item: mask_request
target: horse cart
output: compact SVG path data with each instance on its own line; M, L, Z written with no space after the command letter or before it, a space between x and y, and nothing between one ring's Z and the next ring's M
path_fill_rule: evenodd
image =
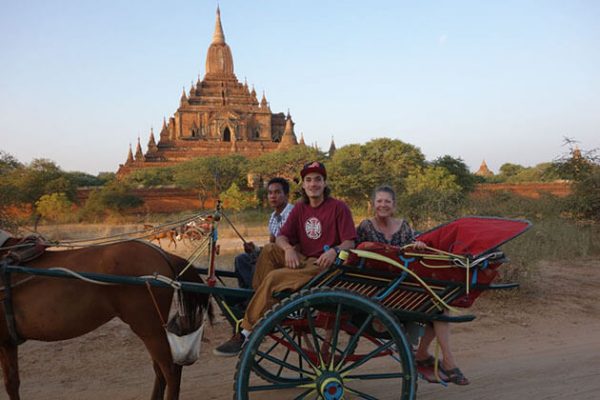
M428 246L418 250L410 245L400 248L374 243L362 243L357 249L339 253L335 265L316 276L299 291L272 293L279 301L258 323L238 359L234 381L234 399L403 399L415 399L419 373L414 362L413 349L427 324L437 321L459 323L474 320L474 315L448 312L469 307L484 290L511 288L517 284L493 284L500 266L506 259L499 247L530 228L529 221L466 216L423 233L417 238ZM182 337L196 330L209 313L209 295L235 330L239 328L245 305L253 294L253 290L228 287L225 278L235 278L235 272L215 268L218 245L217 227L221 219L230 220L219 209L213 214L193 217L203 228L204 238L190 260L182 260L138 241L124 241L71 251L48 252L29 260L22 256L5 257L0 265L4 315L0 317L0 357L10 400L18 399L17 343L27 339L60 340L87 333L118 315L144 342L152 358L156 377L152 398L178 399L182 360L177 360L168 344L170 331L175 326ZM180 322L168 317L174 290L178 294ZM34 321L45 320L49 310L54 319L46 332ZM9 241L3 249L23 248L33 253L31 245ZM69 302L76 302L68 316L59 315L56 310ZM202 267L193 264L201 254L208 254L208 264Z

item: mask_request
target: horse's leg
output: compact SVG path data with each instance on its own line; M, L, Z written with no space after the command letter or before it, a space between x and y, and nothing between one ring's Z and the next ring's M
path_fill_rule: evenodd
M166 339L167 338L152 335L145 337L141 337L153 360L155 372L158 368L161 373L161 377L157 373L154 387L156 391L157 385L164 387L166 383L166 400L177 400L179 397L181 374L181 366L173 364L169 346ZM162 399L162 397L153 397L153 399Z
M163 400L165 391L166 383L164 376L159 365L153 360L153 368L155 372L155 379L154 386L151 399L154 400Z
M18 367L18 346L11 344L4 344L0 346L0 363L2 367L5 387L10 400L20 400L19 391L20 381Z

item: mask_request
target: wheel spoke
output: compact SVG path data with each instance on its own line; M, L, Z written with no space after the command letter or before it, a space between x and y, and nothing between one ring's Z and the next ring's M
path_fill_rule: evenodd
M340 360L336 366L336 370L340 368L344 363L346 359L353 351L360 337L364 332L373 319L373 315L369 315L354 335L353 335L344 351L340 357Z
M280 383L264 385L260 385L248 386L248 392L264 391L275 390L287 389L291 389L295 388L302 387L302 388L312 386L311 390L314 390L315 384L307 384L303 382L294 382L290 383Z
M367 394L361 391L354 389L351 388L346 385L345 384L345 389L349 392L358 396L363 399L370 400L378 400L377 398Z
M310 359L309 357L301 347L292 339L288 333L284 331L282 327L278 324L275 326L275 330L276 329L282 333L282 334L286 339L292 346L301 357L304 358L314 371L317 373L319 369L314 364Z
M337 304L335 320L332 334L332 338L330 354L330 369L333 369L336 351L338 342L338 338L340 329L341 314L342 308L342 304Z
M316 375L310 371L297 367L287 362L281 360L275 357L265 353L257 351L256 355L259 355L265 359L275 364L301 374L305 374L310 377L314 377Z
M346 375L344 378L345 381L354 380L370 380L385 379L400 378L404 378L405 374L401 372L396 373L392 373L370 374L364 374L350 375Z
M378 347L363 357L359 360L351 364L339 372L343 374L362 365L371 359L392 346L394 342L389 340L388 342Z
M284 362L286 362L291 350L288 348L286 348L286 351L284 356L282 360ZM278 370L276 374L276 376L280 377L284 367L285 366L281 365ZM302 365L300 365L300 369L302 369Z
M324 366L324 361L320 350L320 346L318 342L318 338L320 338L324 340L317 332L315 326L315 324L312 313L311 314L310 309L308 309L307 316L307 320L310 331L313 338L313 341L315 352L318 358L318 360L321 366Z
M262 353L266 354L270 354L272 350L276 348L278 344L281 344L276 340L274 340L274 344L265 351ZM262 357L258 359L257 358L256 363L260 363L263 359Z
M305 399L312 394L316 394L316 389L310 389L306 391L295 397L294 400L301 400Z

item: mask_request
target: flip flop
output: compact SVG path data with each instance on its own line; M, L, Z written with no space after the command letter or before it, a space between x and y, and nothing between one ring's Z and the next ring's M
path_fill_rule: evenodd
M449 382L453 383L457 385L468 385L470 382L464 375L461 370L457 367L452 369L447 370L440 366L440 369L443 374L447 377L446 381Z

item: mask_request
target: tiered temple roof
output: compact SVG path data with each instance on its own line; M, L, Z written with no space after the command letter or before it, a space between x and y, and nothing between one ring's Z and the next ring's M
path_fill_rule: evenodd
M250 157L256 157L266 152L287 149L298 144L294 131L294 124L289 113L272 113L265 92L259 103L254 86L250 91L247 82L240 83L234 72L233 57L224 35L219 8L217 8L216 21L213 37L206 56L206 72L203 79L193 83L188 93L183 89L178 109L169 119L164 119L157 143L151 129L146 153L142 153L139 138L134 158L128 155L127 161L119 167L117 174L122 176L140 168L169 166L198 157L213 156L222 156L235 153Z

